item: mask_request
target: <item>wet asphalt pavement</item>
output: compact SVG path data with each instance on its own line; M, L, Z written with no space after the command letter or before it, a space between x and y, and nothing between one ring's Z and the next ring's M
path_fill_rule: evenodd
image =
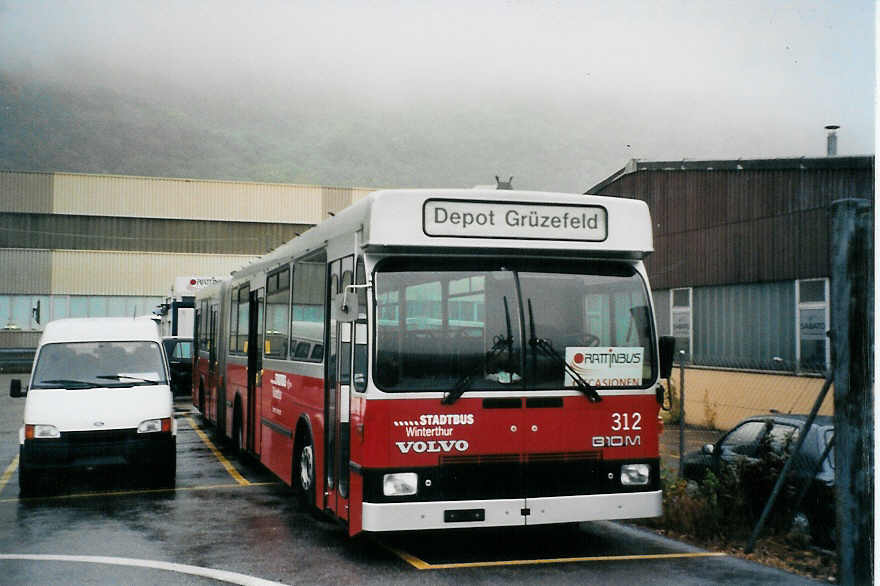
M727 556L719 556L621 524L605 522L524 530L491 530L365 535L349 539L342 528L301 508L291 491L255 462L239 458L217 443L210 429L201 432L203 423L185 399L177 400L178 464L176 489L149 490L127 470L96 471L70 475L50 484L39 498L18 499L17 438L25 400L8 397L9 379L26 375L0 375L0 584L264 584L268 581L289 584L408 584L533 583L574 584L615 583L686 584L726 583L731 584L808 583L804 578ZM232 475L221 463L225 458L236 473Z

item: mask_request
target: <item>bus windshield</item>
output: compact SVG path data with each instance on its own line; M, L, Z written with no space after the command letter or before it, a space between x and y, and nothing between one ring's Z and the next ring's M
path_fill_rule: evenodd
M647 388L656 376L654 340L647 291L643 279L633 267L624 263L546 262L485 262L464 267L457 261L455 269L407 260L406 265L390 260L378 265L374 279L376 308L374 380L379 388L391 392L420 391L448 391L465 386L469 390L553 390L577 388L562 359L593 388Z

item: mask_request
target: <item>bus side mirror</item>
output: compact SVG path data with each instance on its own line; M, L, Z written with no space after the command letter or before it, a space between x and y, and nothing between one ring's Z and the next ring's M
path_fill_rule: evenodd
M26 396L27 391L22 389L22 381L19 379L12 379L10 382L10 397L17 398L21 397Z
M340 322L353 322L358 317L358 301L356 293L348 290L352 287L346 287L346 289L335 297L332 304L332 318Z
M670 336L661 336L659 340L660 375L660 378L666 379L670 378L674 362L674 353L676 341L674 337Z

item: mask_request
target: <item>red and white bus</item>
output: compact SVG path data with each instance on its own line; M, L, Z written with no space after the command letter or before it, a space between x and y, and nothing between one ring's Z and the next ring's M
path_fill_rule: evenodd
M519 191L469 190L391 190L375 192L197 296L197 363L193 383L193 403L236 448L250 453L313 506L346 524L349 532L525 525L658 516L662 513L658 451L661 363L652 300L642 259L652 251L652 225L645 203L631 199Z

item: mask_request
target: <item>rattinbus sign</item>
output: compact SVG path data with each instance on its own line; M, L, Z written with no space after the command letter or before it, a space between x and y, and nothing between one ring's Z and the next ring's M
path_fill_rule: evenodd
M604 241L607 237L607 212L604 207L593 205L573 205L431 199L426 201L423 208L423 228L426 235L434 237L462 237L551 240Z
M566 347L565 361L591 386L614 387L638 386L642 384L644 348L640 347ZM565 378L565 386L574 386L574 381L566 371Z

